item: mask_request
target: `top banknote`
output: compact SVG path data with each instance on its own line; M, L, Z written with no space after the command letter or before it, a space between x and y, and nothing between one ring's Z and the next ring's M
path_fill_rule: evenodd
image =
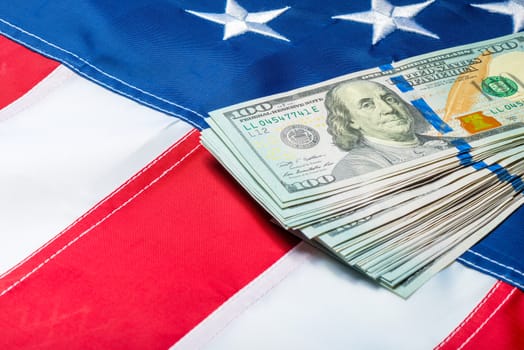
M303 88L246 102L211 112L209 123L220 138L227 139L228 146L238 161L252 174L257 174L255 179L272 199L284 207L325 197L363 183L393 176L444 157L453 157L460 152L458 139L481 144L484 137L507 131L510 125L524 122L524 34L518 34L435 52L344 76Z

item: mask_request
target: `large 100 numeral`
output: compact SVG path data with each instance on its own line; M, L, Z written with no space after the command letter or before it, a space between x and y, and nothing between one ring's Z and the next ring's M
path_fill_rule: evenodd
M232 116L236 118L240 117L244 117L253 115L257 113L264 112L269 110L272 109L272 105L269 103L264 103L256 105L246 107L238 110L235 110L231 112Z
M293 192L314 188L323 185L325 185L333 182L336 180L334 176L330 175L324 175L314 179L309 179L298 182L293 183L286 186L291 192Z

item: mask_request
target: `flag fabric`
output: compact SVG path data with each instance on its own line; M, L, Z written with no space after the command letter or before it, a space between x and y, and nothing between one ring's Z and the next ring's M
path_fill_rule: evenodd
M5 108L0 112L0 130L4 145L2 191L3 256L0 299L3 313L0 317L3 348L243 348L450 348L522 348L524 303L522 289L522 209L458 261L513 284L509 285L455 263L406 302L367 282L273 226L267 217L198 143L198 132L183 122L131 102L74 75L62 65L20 99L16 99L57 65L2 39L2 79L10 83L1 96ZM203 2L198 8L188 2L143 4L130 2L128 7L91 2L75 8L58 2L29 1L21 5L0 4L0 31L47 56L54 57L79 74L145 105L179 117L195 127L206 127L201 116L214 107L301 85L430 50L520 30L517 15L523 12L517 1L491 6L491 12L464 2L429 1L396 13L410 14L419 24L385 34L369 24L332 18L345 13L388 9L386 1L338 3L320 9L281 2L245 8L251 12L276 11L250 17L260 25L221 27L219 12L244 13L238 3ZM461 32L470 36L460 40L447 33L451 23L462 23ZM298 30L299 19L311 29L298 34L299 40L284 32ZM358 27L346 29L355 39L349 40L336 33L343 24ZM219 36L193 41L213 29L220 30ZM65 13L78 15L58 22L55 17ZM513 6L514 12L495 14L504 6ZM284 13L293 16L293 25L282 22ZM420 49L405 43L421 37ZM324 46L318 46L329 32L333 38ZM138 23L132 15L156 20ZM369 48L363 51L351 45L361 42ZM193 67L182 66L190 53ZM398 1L395 6L409 6L413 1ZM149 61L148 65L137 64L136 58ZM138 27L120 30L124 23ZM485 23L497 23L492 32ZM286 56L300 56L295 63ZM159 48L168 52L161 59ZM170 17L172 27L163 27ZM273 45L293 45L280 49Z
M102 1L79 2L73 6L67 1L30 0L16 6L9 2L0 3L0 33L62 63L81 75L107 88L150 107L179 118L198 128L206 128L205 117L210 110L246 100L295 88L366 68L387 65L394 61L435 50L491 38L523 30L524 9L521 0L494 2L487 1L447 0L417 2L412 0L328 1L320 5L314 1L296 1L274 0L263 5L235 0L193 2L189 1L159 1L131 0L124 5ZM521 288L524 284L524 264L519 255L524 247L521 230L524 209L520 209L516 214L489 237L460 258L461 262Z
M48 232L56 233L94 206L103 196L113 190L148 163L158 153L164 149L191 128L175 119L152 111L131 101L123 100L87 81L78 77L62 66L55 70L34 89L1 110L0 115L1 134L0 144L3 151L0 157L1 171L0 231L4 236L0 249L0 271L5 271L50 240ZM56 67L57 63L42 59L40 55L36 55L2 38L2 81L6 82L2 90L2 98L6 101L14 98L49 71L49 67ZM167 138L154 143L150 142L162 129ZM63 218L63 222L57 222L52 219L57 214ZM119 172L114 169L120 163L126 163ZM104 178L104 183L93 182L98 178ZM150 144L146 150L141 144Z

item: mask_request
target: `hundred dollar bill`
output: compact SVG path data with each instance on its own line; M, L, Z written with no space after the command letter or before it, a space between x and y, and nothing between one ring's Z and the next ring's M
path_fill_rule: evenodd
M434 259L427 264L420 268L394 287L387 281L378 280L380 284L403 298L409 297L427 281L437 273L456 259L479 240L486 235L501 223L524 203L524 196L519 196L513 197L490 213L481 217L479 221L472 223L467 227L463 229L464 232L469 230L471 234L466 236L466 238L458 244L445 251L442 255Z
M203 140L210 133L218 134L243 164L257 174L257 182L280 207L286 207L333 195L364 182L391 177L445 157L454 157L462 145L455 140L474 135L481 135L468 146L482 145L483 136L487 131L503 133L506 126L524 122L524 34L517 34L431 53L345 76L307 87L243 103L211 112L209 117L212 128L203 131Z
M375 235L368 234L368 245L360 248L359 254L353 248L351 253L340 251L336 254L350 265L402 296L407 297L425 282L429 276L428 271L436 272L437 266L444 267L490 231L495 223L499 223L521 204L523 199L522 193L523 185L521 181L497 181L494 174L484 171L486 176L472 187L452 195L456 199L444 197L439 205L427 208L426 212L397 219L397 223L377 231ZM522 174L524 170L524 156L515 155L502 162L509 172ZM422 220L411 220L415 216L424 216ZM389 234L387 239L375 236Z
M363 208L364 212L370 212L366 208L378 201L377 206L392 206L396 203L400 203L403 196L398 196L399 191L414 184L420 186L426 182L432 182L436 179L446 174L459 171L456 177L463 173L470 173L476 171L472 166L461 170L456 158L446 159L437 163L432 163L428 166L410 170L407 174L398 177L394 183L388 179L366 183L357 188L352 189L318 200L287 208L281 208L274 202L263 188L257 185L257 180L253 179L257 174L249 174L255 170L246 168L227 147L223 147L220 139L214 134L208 134L208 137L202 140L204 145L214 153L221 152L219 160L228 171L233 174L239 182L283 227L288 228L300 229L303 236L310 239L320 234L352 222L352 217L363 212L357 209ZM519 128L515 138L507 139L500 139L499 134L484 138L485 147L472 149L466 154L468 162L474 162L488 157L492 154L498 154L508 148L513 149L520 144L524 143L524 128ZM417 193L425 193L426 189L419 189ZM440 188L438 184L433 184L434 189ZM387 201L388 196L395 201ZM351 215L345 215L349 211Z
M358 235L356 226L372 220L383 223L391 220L391 215L383 217L377 217L377 213L395 209L400 206L406 210L406 205L412 205L411 199L437 195L442 197L448 194L442 189L449 184L455 182L459 179L466 184L474 182L475 178L467 180L467 176L471 174L477 177L480 167L486 168L491 165L497 164L507 157L514 154L524 154L524 133L512 139L504 141L496 145L491 144L489 148L470 151L467 156L473 159L483 159L481 164L460 169L439 167L435 169L426 170L431 180L424 184L420 178L415 178L417 186L400 191L396 191L390 195L385 195L361 208L356 208L352 210L312 224L301 229L304 235L309 238L313 238L325 233L333 232L326 236L327 242L331 240L330 246L336 241L346 240L345 235Z
M397 234L402 227L410 225L416 230L421 231L420 236L428 229L424 227L428 222L428 215L434 215L439 206L455 209L465 205L465 198L474 191L483 192L495 184L507 182L512 179L501 180L498 174L494 173L488 169L489 165L495 164L504 168L509 174L515 162L524 161L524 145L506 151L487 159L483 168L478 170L468 167L428 184L386 199L382 202L366 207L347 216L354 220L346 225L341 226L318 237L319 241L348 259L352 259L363 252L370 254L368 247L378 241L385 242ZM451 216L443 218L452 221ZM517 172L522 168L516 168Z
M490 232L524 203L524 197L521 190L516 193L509 184L504 184L507 193L499 193L499 199L494 201L497 205L487 211L483 210L478 211L474 220L465 220L461 226L457 229L453 229L454 237L447 237L448 241L439 242L444 246L431 250L427 250L418 255L416 259L411 260L403 266L399 268L383 275L379 279L379 283L405 298L409 296L433 275L448 265L462 254L470 247Z

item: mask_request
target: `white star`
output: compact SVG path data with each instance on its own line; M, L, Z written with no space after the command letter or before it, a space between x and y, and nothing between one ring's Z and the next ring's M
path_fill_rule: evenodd
M510 0L508 1L491 3L479 4L471 4L471 6L480 8L488 11L494 13L498 13L512 16L513 20L513 32L515 33L523 29L524 29L524 0Z
M209 13L186 10L187 12L210 21L224 25L224 31L223 40L249 32L252 32L275 38L280 40L289 41L288 39L275 31L265 24L277 17L290 8L288 7L268 11L248 13L244 8L237 4L235 0L227 0L226 4L225 13Z
M332 18L359 22L373 25L373 33L372 44L374 45L391 33L397 29L408 32L412 32L434 38L439 39L437 35L427 30L416 23L413 19L418 13L435 1L431 0L416 4L403 6L393 6L386 0L372 0L371 5L371 10L369 11L333 16Z

